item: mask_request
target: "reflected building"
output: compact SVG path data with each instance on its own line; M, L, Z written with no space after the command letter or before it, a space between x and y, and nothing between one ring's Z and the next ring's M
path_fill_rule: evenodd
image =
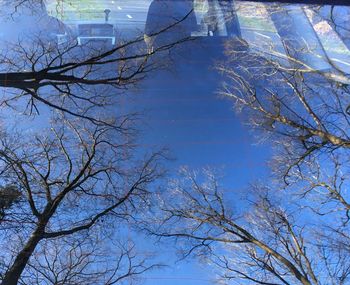
M251 52L260 53L265 56L297 69L303 66L315 70L329 71L334 70L339 73L350 74L350 33L347 27L350 16L350 7L319 5L282 4L274 3L252 2L233 0L136 0L120 1L90 0L86 1L74 0L48 0L44 6L41 0L30 0L29 2L39 6L33 10L30 6L25 6L9 17L9 1L3 0L0 4L8 9L2 12L8 17L2 17L3 31L12 31L9 36L0 31L0 36L5 37L16 38L20 33L29 35L33 31L40 30L40 35L61 44L73 38L81 45L91 42L103 42L113 46L121 40L133 39L138 36L144 36L145 44L150 50L155 46L189 37L206 38L217 38L222 44L222 39L237 38L243 39L249 46Z
M47 2L47 9L50 14L60 19L70 26L74 29L80 24L89 23L101 23L105 22L105 16L103 12L106 9L110 10L109 18L109 22L115 25L116 32L121 36L126 37L132 36L141 31L148 33L153 30L159 30L165 25L181 19L191 11L193 12L187 18L181 26L186 26L186 33L192 36L220 36L239 35L239 25L238 21L234 21L235 17L234 1L202 0L139 0L117 1L100 1L92 0L82 2L77 0L67 1L51 1ZM179 28L173 28L174 31L179 31Z
M348 63L350 36L346 24L350 14L350 7L336 7L311 5L264 3L228 0L158 0L99 1L93 0L83 2L76 0L65 1L61 0L52 0L47 3L47 9L49 14L60 19L79 35L79 24L103 24L105 20L104 9L110 9L109 23L113 25L114 34L118 37L125 39L132 38L139 33L144 33L146 41L150 46L156 41L165 42L171 37L177 38L186 37L237 37L242 38L255 50L263 51L266 55L286 61L291 56L297 58L312 68L319 70L326 70L336 67L348 73L350 67ZM162 37L148 38L150 34L158 32L167 25L171 25L186 16L191 11L185 20L167 31Z

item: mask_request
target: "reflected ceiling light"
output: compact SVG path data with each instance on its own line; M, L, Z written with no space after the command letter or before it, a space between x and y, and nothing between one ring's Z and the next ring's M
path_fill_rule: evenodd
M131 16L132 15L127 14L126 16L130 19L134 18Z
M117 8L118 10L122 10L122 9L119 5Z

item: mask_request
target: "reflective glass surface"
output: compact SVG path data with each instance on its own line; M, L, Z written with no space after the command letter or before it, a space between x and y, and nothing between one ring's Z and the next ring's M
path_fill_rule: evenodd
M0 248L0 283L5 285L22 284L66 285L79 284L185 284L300 284L307 285L350 284L349 224L350 194L348 190L350 131L350 6L230 0L23 0L1 0L0 6Z

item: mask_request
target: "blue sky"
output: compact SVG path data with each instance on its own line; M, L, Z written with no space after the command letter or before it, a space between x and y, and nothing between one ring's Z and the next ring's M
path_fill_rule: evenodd
M138 91L132 91L131 106L136 110L144 109L144 118L142 122L142 145L147 148L167 146L176 160L168 164L174 173L179 166L185 165L197 170L205 166L217 167L226 175L223 180L224 187L232 191L231 195L236 195L240 197L248 185L256 179L261 179L268 175L267 161L269 156L269 150L266 146L258 145L252 133L233 112L232 102L224 98L220 98L217 94L224 79L215 71L214 67L216 60L224 60L223 51L223 39L215 39L206 38L190 44L183 48L179 56L175 57L174 66L169 70L158 71L141 84ZM156 284L173 285L177 284L190 285L202 284L206 285L213 284L214 272L212 268L199 265L194 259L176 263L170 262L171 268L164 269L146 274L146 285ZM174 245L168 241L159 247L162 258L169 260L176 259Z

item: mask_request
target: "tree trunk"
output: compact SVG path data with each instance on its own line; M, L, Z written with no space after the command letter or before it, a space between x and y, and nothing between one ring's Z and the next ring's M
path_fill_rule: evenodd
M27 88L28 89L37 88L38 84L36 80L36 74L32 72L22 72L24 73L18 72L12 72L8 73L0 73L0 86L3 87L9 87L23 89Z
M34 232L21 251L17 255L15 261L6 273L2 282L1 285L17 285L19 279L30 258L39 242L43 237L45 225L40 224Z

